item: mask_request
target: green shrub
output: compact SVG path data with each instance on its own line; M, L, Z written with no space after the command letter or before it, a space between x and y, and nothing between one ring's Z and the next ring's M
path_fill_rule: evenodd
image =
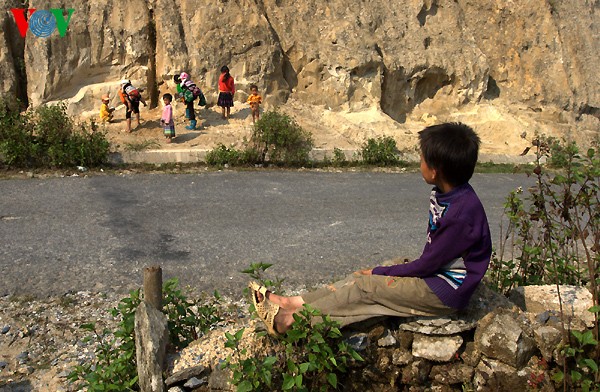
M204 334L213 326L222 320L217 311L216 305L220 299L220 295L215 291L213 300L207 304L201 306L196 302L188 300L178 287L178 279L170 279L164 283L163 292L163 312L167 315L170 341L176 348L180 349L186 347L193 341L198 339L199 334ZM193 310L197 307L197 311Z
M399 158L398 156L399 152L395 140L389 136L386 137L370 138L367 141L362 147L360 154L364 163L370 165L382 165L384 166L395 165L399 163Z
M206 156L206 163L210 165L219 166L223 166L226 164L233 166L240 164L242 161L242 157L243 153L237 150L233 147L230 148L221 143L219 143L216 147L208 152Z
M62 103L51 106L41 106L30 112L21 113L15 105L10 105L4 100L0 100L0 154L4 163L10 167L24 168L29 167L65 167L84 166L91 167L103 164L107 161L110 145L106 138L105 133L99 131L95 123L85 124L75 124L66 112L66 105Z
M348 163L345 153L340 149L336 147L333 152L333 157L332 162L333 166L338 167L342 167L347 165Z
M600 263L600 255L589 248L588 242L597 243L600 239L600 160L592 147L582 156L574 143L562 143L555 139L540 137L533 141L537 156L537 163L533 174L536 179L536 185L530 188L528 196L522 201L522 188L510 193L504 206L508 226L503 230L502 239L493 257L486 279L491 286L505 295L515 286L546 284L590 285L594 293L597 285L589 271L596 271ZM543 167L541 162L543 157L547 158L548 166L561 169L555 172Z
M344 340L339 329L339 323L331 320L329 316L325 315L305 304L302 310L294 315L294 322L291 329L286 332L282 339L285 345L286 357L282 386L282 390L309 391L326 391L332 389L338 389L338 374L346 372L349 364L352 360L363 361L362 357ZM314 317L321 317L322 322L311 324Z
M110 147L110 143L106 138L106 134L98 130L98 125L94 122L90 120L89 124L79 124L80 130L72 134L70 141L70 149L69 153L72 158L72 163L79 166L94 167L100 166L107 163Z
M600 282L597 272L600 265L600 253L597 248L600 241L600 160L594 147L581 154L576 144L538 135L531 143L536 155L536 162L532 174L537 182L529 189L524 201L521 188L511 192L504 206L508 228L501 227L501 239L493 256L485 281L497 291L506 294L514 287L528 285L557 285L563 334L561 343L558 348L559 356L555 362L549 364L556 386L562 390L577 390L586 391L597 390L600 386L598 339L598 286ZM563 307L561 284L587 287L591 291L595 321L593 331L573 331L568 336ZM533 384L541 383L543 378L536 379Z
M312 136L301 128L293 119L286 115L276 111L266 112L255 124L250 141L244 141L245 148L240 150L220 144L207 153L206 160L208 165L222 166L226 165L234 166L270 163L278 165L291 166L299 166L309 162L309 154L313 146Z
M275 111L268 111L255 123L253 134L251 138L250 149L254 149L258 154L260 163L268 162L279 164L295 166L305 164L309 162L309 154L314 145L311 134L300 127L292 118L285 114Z
M37 146L34 142L33 130L30 125L29 114L21 114L18 107L18 104L4 99L0 99L0 157L8 166L21 167L26 167L31 166L37 155Z
M96 342L95 357L93 361L78 366L67 376L70 382L77 382L79 388L85 388L89 391L134 391L139 390L136 362L134 333L135 311L141 301L139 289L130 292L130 296L121 300L117 306L111 310L112 316L121 318L118 327L114 332L107 328L99 330L95 323L89 323L81 325L82 329L93 333L84 339L85 342Z
M253 263L246 269L241 272L248 275L253 279L258 282L265 287L273 291L281 292L283 283L284 283L285 279L270 279L265 276L265 271L270 268L274 264L258 262L260 263ZM248 289L245 289L245 294L249 294ZM249 311L253 312L254 308Z
M99 330L95 323L82 324L81 328L92 333L84 340L96 343L95 358L92 362L77 366L68 376L70 383L77 383L77 387L86 389L91 392L102 391L134 391L139 390L137 372L134 334L135 312L143 298L139 289L130 292L130 296L121 300L117 306L111 310L112 316L120 319L117 329L113 332L107 328ZM182 348L197 338L199 334L205 333L217 323L221 321L216 306L220 296L215 292L213 301L206 304L201 304L188 300L177 287L178 279L172 279L165 282L163 288L163 311L167 316L170 341L174 347Z
M325 391L339 389L338 375L346 372L351 361L363 361L362 357L345 342L339 329L339 324L316 310L305 304L302 310L295 314L293 327L279 338L285 348L284 355L278 356L248 356L247 350L239 348L244 329L240 330L234 335L226 333L226 347L234 349L234 354L229 356L225 363L225 367L231 369L233 374L232 384L236 386L238 392L265 390L304 391ZM322 317L322 322L312 324L313 317ZM278 372L273 372L274 367Z
M259 164L264 164L263 160L262 153L256 149L248 146L246 143L246 148L240 152L240 164L252 165Z
M580 331L571 331L573 339L571 344L561 347L560 352L567 362L567 367L571 370L566 373L559 369L553 374L553 380L558 384L565 384L574 387L574 390L583 391L596 391L600 390L599 372L598 363L593 357L599 343L593 337L592 331L578 332Z
M362 357L345 342L339 329L339 324L325 315L305 304L303 308L294 315L295 322L285 334L278 337L279 342L285 346L284 354L277 356L248 356L247 350L240 347L244 329L240 330L233 335L226 332L226 347L234 349L234 354L228 357L224 365L233 372L232 384L236 386L238 392L266 390L325 391L339 388L338 376L347 371L348 364L352 361L363 361ZM267 279L264 272L273 265L267 263L253 263L243 272L273 291L281 288L283 279ZM312 320L316 317L320 317L322 321L313 325ZM255 312L254 306L250 304L250 314ZM274 367L277 371L273 372Z

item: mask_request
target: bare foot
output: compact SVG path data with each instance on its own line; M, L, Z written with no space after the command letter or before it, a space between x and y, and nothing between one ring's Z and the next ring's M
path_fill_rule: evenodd
M304 302L301 296L286 297L277 295L269 291L268 290L266 295L269 300L274 303L278 305L282 308L289 311L294 312L298 309L301 308Z
M278 312L274 319L273 327L279 334L283 334L290 329L294 321L293 316L294 312L280 307Z

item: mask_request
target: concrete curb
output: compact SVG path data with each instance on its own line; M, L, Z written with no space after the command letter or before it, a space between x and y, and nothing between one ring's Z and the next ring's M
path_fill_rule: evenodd
M136 152L126 151L112 153L109 158L109 161L114 164L121 164L144 163L155 164L178 163L205 163L207 154L211 149L180 149L158 150L148 150ZM502 164L524 164L533 163L536 157L532 156L515 156L504 154L481 154L479 158L479 162ZM332 159L335 152L331 149L313 149L311 152L311 159L321 162L326 158ZM402 159L409 162L419 162L419 157L418 153L402 154ZM358 157L359 150L341 150L349 161Z

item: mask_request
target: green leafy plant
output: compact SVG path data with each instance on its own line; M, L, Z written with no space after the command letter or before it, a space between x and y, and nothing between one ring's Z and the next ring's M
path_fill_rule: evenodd
M362 357L345 342L339 329L339 324L308 305L304 305L303 309L293 316L295 321L291 329L279 338L285 349L283 354L278 356L264 356L248 355L247 349L240 348L240 344L244 330L240 330L234 335L226 333L226 347L234 349L234 354L228 357L224 366L232 371L232 382L238 392L279 390L288 391L324 391L340 389L339 375L346 372L350 363L354 361L363 361ZM317 323L312 322L314 317L321 317L322 321ZM278 369L278 373L274 374L273 368Z
M267 162L295 166L305 164L309 162L309 154L313 147L314 143L311 134L300 127L295 120L285 114L276 110L265 112L263 115L255 124L253 134L248 148L255 150L259 155L259 163L263 163Z
M583 332L575 331L571 332L572 336L571 343L563 346L560 350L561 355L563 355L565 363L564 370L557 369L552 378L557 383L565 385L569 385L585 392L600 390L600 384L598 364L597 359L594 354L598 346L598 341L594 339L592 331L588 330ZM597 314L598 309L593 307L593 309Z
M363 361L362 357L344 341L337 322L331 320L329 316L325 315L305 304L302 310L294 314L294 323L282 338L282 341L285 345L286 358L282 386L282 390L307 391L325 391L340 388L338 378L339 374L346 372L351 361ZM322 322L316 323L312 322L315 317L321 317Z
M236 386L236 392L263 391L268 391L272 390L273 378L273 368L278 358L274 356L267 356L263 357L255 356L248 356L247 348L241 348L240 344L242 340L244 329L240 329L233 335L227 332L225 334L227 340L224 346L234 350L234 354L229 356L226 360L223 366L232 370L232 378L231 383Z
M525 201L521 199L522 189L511 192L504 206L504 211L508 221L507 227L502 229L500 245L492 260L487 279L491 286L503 293L508 293L514 286L536 284L558 284L589 285L593 295L597 302L597 282L595 276L600 260L599 253L591 248L591 244L600 244L600 160L592 147L582 156L574 143L564 143L552 138L538 137L532 143L536 151L536 163L533 173L537 183L529 189L529 194ZM542 164L543 157L549 162L545 169Z
M248 275L253 279L257 281L262 285L270 289L274 289L271 291L276 291L281 292L284 279L271 279L266 277L265 271L270 268L273 264L258 262L260 263L253 263L246 269L241 272Z
M106 134L100 131L94 122L79 124L75 124L67 114L65 103L49 106L41 106L32 111L21 113L16 104L12 105L5 100L0 99L0 155L5 164L11 167L49 167L98 166L107 162L110 145L106 138Z
M333 157L332 162L333 166L338 167L342 167L347 165L348 161L344 152L340 149L336 147L333 152Z
M130 296L121 300L116 307L110 311L112 316L120 318L120 322L114 332L107 328L101 329L94 323L87 323L80 326L84 330L93 334L83 339L88 342L92 341L96 343L95 360L91 362L76 366L67 378L71 382L77 382L81 388L85 387L89 391L139 391L135 352L134 328L135 318L135 310L141 302L140 290L130 291Z
M508 221L506 229L502 227L499 248L493 255L486 279L490 286L505 295L515 286L538 284L556 284L561 315L563 304L560 285L567 284L587 287L591 292L595 322L592 330L567 334L565 316L561 317L563 335L561 351L563 358L560 371L555 363L547 366L555 370L554 382L562 382L562 390L597 390L600 384L597 366L598 360L598 293L600 254L600 160L594 147L589 148L585 153L581 153L579 147L574 143L537 135L530 143L537 159L532 173L536 181L524 201L522 188L510 193L504 206L504 211ZM540 376L530 381L533 385L544 380Z
M0 153L4 162L9 166L14 167L27 167L32 166L37 155L38 146L33 143L34 139L33 132L29 119L30 113L21 114L17 102L9 101L5 99L0 99Z
M137 374L135 346L135 311L143 299L139 289L130 292L130 296L121 300L116 307L110 310L112 316L120 319L117 328L113 331L107 328L101 329L94 323L88 323L81 325L82 329L91 333L84 340L95 343L95 358L92 362L76 366L67 378L81 388L85 388L89 391L134 391L139 390ZM178 287L178 280L174 278L165 282L163 286L163 311L167 316L170 342L174 347L182 348L197 338L199 334L205 333L214 325L222 320L218 313L217 304L220 297L216 291L213 300L201 305L197 302L189 301Z
M226 164L233 166L237 165L241 163L242 156L242 152L238 151L233 147L226 147L224 144L220 143L216 147L208 152L206 156L206 163L210 165L219 166L223 166Z
M163 312L168 316L168 325L170 338L170 342L178 349L185 347L198 338L200 334L204 334L214 325L223 320L218 313L216 305L220 299L219 293L215 290L213 299L209 303L200 306L197 302L189 300L178 287L178 279L174 278L165 282L163 286Z
M95 122L91 121L87 124L80 124L80 131L72 134L71 141L71 149L70 153L74 161L78 166L95 167L105 164L110 150L110 144L104 132L99 131L98 126Z
M389 136L379 137L377 139L369 138L366 143L362 146L360 154L364 163L370 165L381 165L386 166L398 164L400 160L398 156L399 152L395 140Z

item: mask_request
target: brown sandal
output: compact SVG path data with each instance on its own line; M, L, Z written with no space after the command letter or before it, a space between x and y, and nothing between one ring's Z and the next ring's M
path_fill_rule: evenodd
M266 296L267 291L268 291L266 287L262 286L255 282L250 282L249 286L248 286L251 292L253 305L258 316L265 325L269 334L273 336L279 336L278 332L274 329L274 321L275 317L279 311L280 306L268 300ZM262 294L262 301L259 301L257 293Z
M248 287L252 293L253 301L253 302L255 306L258 301L258 299L256 294L259 293L262 295L263 299L264 299L268 298L267 297L266 293L270 291L265 287L254 281L251 281L248 285Z

